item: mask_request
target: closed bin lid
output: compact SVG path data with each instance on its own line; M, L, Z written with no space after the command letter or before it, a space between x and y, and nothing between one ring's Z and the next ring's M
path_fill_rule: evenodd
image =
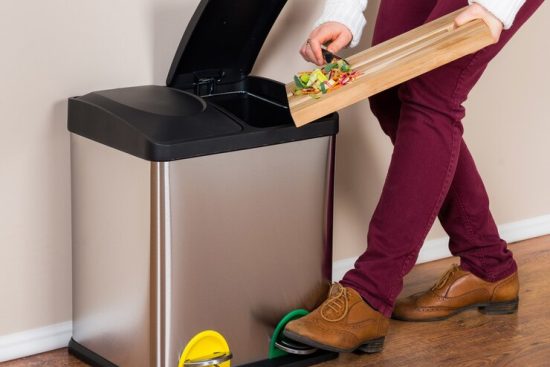
M205 77L223 76L224 82L235 82L250 73L267 36L287 0L202 0L194 14L183 36L173 61L167 80L168 86L193 84L194 79Z

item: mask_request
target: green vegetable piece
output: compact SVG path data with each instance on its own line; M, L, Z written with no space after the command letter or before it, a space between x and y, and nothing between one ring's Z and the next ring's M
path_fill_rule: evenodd
M296 86L297 89L300 90L306 87L304 86L306 85L304 85L299 77L295 75L294 78L294 79Z
M323 73L320 69L316 69L314 73L316 75L316 79L321 82L327 81L329 79Z
M320 89L322 93L322 94L326 94L327 93L327 89L325 83L321 83L320 85Z
M314 72L312 72L309 78L309 80L307 84L307 87L310 87L314 85L317 80L317 74Z
M305 84L307 84L308 83L310 78L309 74L305 73L304 73L300 76L300 80Z
M347 72L350 71L350 66L346 63L344 61L342 67L341 65L341 69L343 72Z
M338 64L336 63L329 63L331 64L327 64L324 68L324 70L323 68L324 73L328 73L333 69L337 68L338 66Z

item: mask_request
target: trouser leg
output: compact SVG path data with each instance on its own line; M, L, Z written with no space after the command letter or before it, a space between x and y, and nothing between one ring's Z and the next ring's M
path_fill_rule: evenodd
M458 169L462 170L466 167L475 168L461 137L463 130L461 120L465 114L462 104L489 62L543 1L541 0L528 1L516 19L515 27L504 33L499 43L407 82L398 88L398 95L401 106L394 140L395 144L389 170L380 200L369 226L367 251L358 259L354 269L347 273L342 282L358 290L367 301L380 311L389 316L396 298L402 287L402 278L414 265L421 245L440 210L444 218L453 219L445 210L458 213L462 208L447 204L467 201L454 191L450 191ZM515 270L515 265L503 242L498 239L497 244L478 252L479 257L485 260L480 269L488 267L491 261L500 262L504 256L510 259L501 274L492 274L496 279ZM465 1L446 1L436 3L427 20L436 18L466 5ZM470 253L472 234L451 243L452 250L457 253ZM488 213L484 220L493 224L480 226L489 231L496 230L486 203L481 205L471 202L475 209L471 213L481 210ZM477 170L469 170L467 179L456 181L466 185L473 180L479 180ZM504 248L504 254L493 256L494 247ZM458 229L463 234L464 226L452 226L446 228L451 232ZM472 165L460 165L460 158L463 153L466 164L471 160ZM477 216L470 214L471 221ZM387 123L383 130L389 130Z

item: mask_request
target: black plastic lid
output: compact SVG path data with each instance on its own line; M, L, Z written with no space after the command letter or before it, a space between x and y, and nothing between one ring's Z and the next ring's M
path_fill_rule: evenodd
M333 114L301 128L295 128L288 109L272 100L249 93L237 93L201 98L191 93L167 87L155 86L142 86L93 92L81 97L71 98L69 104L68 129L73 133L149 161L170 161L285 143L326 136L336 135L338 129L338 115ZM262 78L247 77L247 88L255 93L264 89L271 92L280 90L284 93L280 98L285 98L284 86Z
M266 38L274 23L285 4L287 0L202 0L191 20L183 36L173 61L167 80L167 86L173 86L177 83L179 88L186 85L190 86L206 78L215 78L218 82L227 83L238 81L250 73Z

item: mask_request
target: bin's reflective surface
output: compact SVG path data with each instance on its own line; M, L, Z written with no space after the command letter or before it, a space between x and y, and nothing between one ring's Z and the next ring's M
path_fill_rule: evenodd
M73 134L71 138L73 187L74 340L119 366L176 366L182 349L195 333L208 329L217 330L226 337L234 356L233 364L237 365L267 358L270 334L281 317L293 308L312 307L323 288L322 268L327 240L324 236L328 190L328 173L332 163L333 138L328 137L165 163L147 162Z

